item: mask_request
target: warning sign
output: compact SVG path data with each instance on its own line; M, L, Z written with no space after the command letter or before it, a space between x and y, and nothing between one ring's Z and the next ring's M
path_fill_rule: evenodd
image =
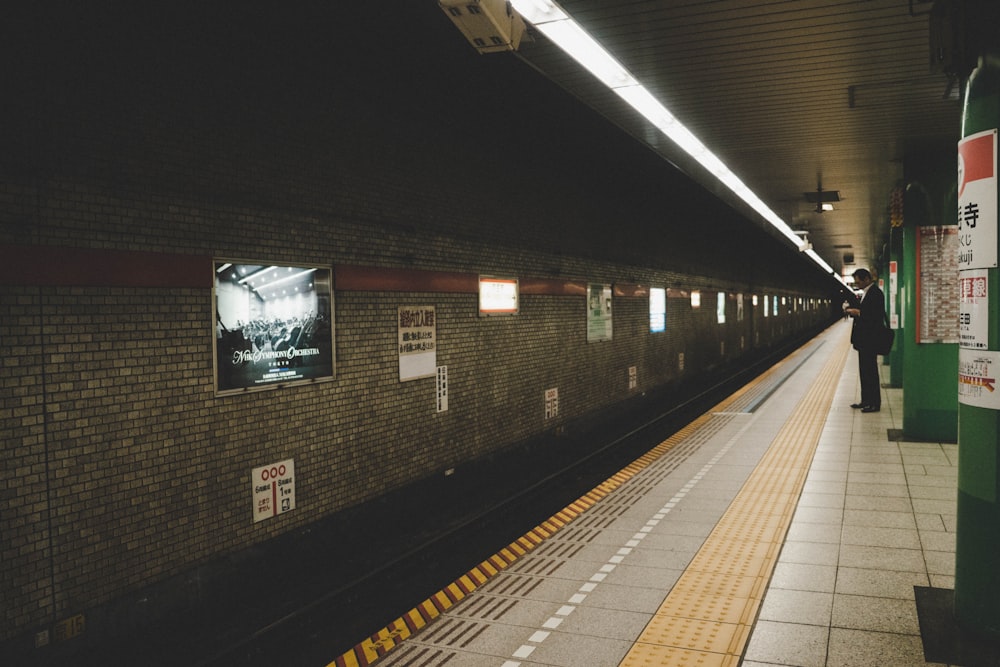
M291 510L295 509L294 464L294 459L284 461L252 469L253 519L255 523L270 518Z

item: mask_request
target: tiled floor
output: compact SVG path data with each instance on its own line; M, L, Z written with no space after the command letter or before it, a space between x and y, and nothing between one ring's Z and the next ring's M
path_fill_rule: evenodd
M889 429L902 429L902 389L883 388L882 412L865 414L849 407L858 397L857 369L853 354L843 374L799 504L745 654L744 667L783 666L810 667L873 667L925 665L924 659L913 586L953 588L957 444L889 441Z

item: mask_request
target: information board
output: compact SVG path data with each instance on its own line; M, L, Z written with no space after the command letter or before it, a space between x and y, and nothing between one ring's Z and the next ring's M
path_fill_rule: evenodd
M922 343L959 343L958 255L959 231L957 225L917 227L917 342Z

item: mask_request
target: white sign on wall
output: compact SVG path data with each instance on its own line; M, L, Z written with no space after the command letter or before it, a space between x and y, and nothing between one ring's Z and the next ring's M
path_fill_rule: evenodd
M959 230L958 265L959 270L997 267L997 129L992 129L971 135L958 142L958 204L957 219Z
M977 269L959 272L960 309L959 320L960 347L971 349L982 350L988 349L989 318L988 269Z
M253 519L255 523L295 509L294 464L294 459L284 461L252 469Z
M399 378L401 382L420 378L433 377L436 373L436 318L434 306L400 306L398 310L398 336Z
M547 420L557 417L559 412L559 401L558 388L552 388L544 391L544 419Z

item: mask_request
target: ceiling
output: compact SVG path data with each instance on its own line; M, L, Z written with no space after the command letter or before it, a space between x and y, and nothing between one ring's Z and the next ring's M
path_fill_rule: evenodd
M919 0L559 0L559 4L642 83L780 217L795 229L804 231L814 250L838 272L878 265L888 236L890 191L902 183L904 156L932 151L948 156L960 136L961 102L947 75L930 67L929 3ZM726 199L730 197L707 173L555 45L529 26L517 56ZM805 196L819 188L840 193L833 210L819 214Z

